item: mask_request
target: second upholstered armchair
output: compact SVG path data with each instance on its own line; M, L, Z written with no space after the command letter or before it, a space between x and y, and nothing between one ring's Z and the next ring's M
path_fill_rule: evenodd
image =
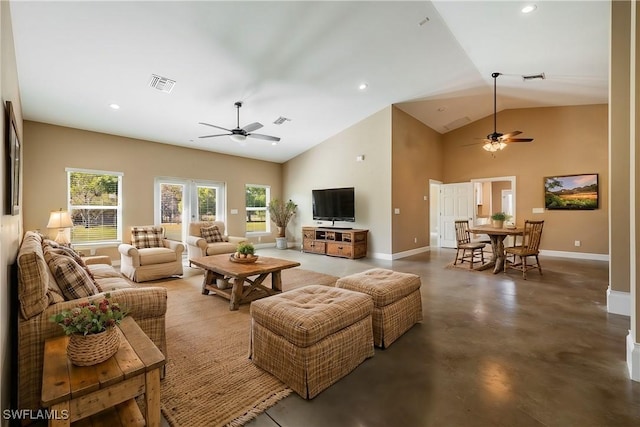
M197 257L235 252L238 244L246 240L244 237L239 237L229 236L225 234L225 224L221 221L204 221L202 222L193 222L189 224L189 232L186 240L189 260L193 259Z
M169 240L164 237L164 228L157 226L137 226L131 228L131 237L130 244L122 244L118 247L121 257L121 273L135 282L141 282L159 279L183 274L182 254L185 248L182 243Z

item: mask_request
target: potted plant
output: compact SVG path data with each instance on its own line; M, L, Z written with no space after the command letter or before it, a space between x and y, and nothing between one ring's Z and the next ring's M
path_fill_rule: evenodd
M271 220L278 227L278 232L276 240L278 249L286 249L286 236L285 236L287 224L295 214L297 207L295 203L290 200L286 202L277 199L273 199L268 205L268 209Z
M118 303L110 302L110 294L107 293L104 298L81 303L70 310L65 310L50 317L50 321L59 324L70 338L67 349L67 356L72 363L79 366L87 366L100 363L116 353L119 347L119 335L115 327L127 314Z
M492 222L492 226L495 228L502 228L505 221L509 219L511 215L508 215L504 212L496 212L498 213L494 213L491 217Z

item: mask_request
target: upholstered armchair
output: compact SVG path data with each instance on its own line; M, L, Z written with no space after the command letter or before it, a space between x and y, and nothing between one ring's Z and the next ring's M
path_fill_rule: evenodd
M244 237L239 237L229 236L225 234L225 224L221 221L207 221L203 222L191 222L189 225L189 232L186 240L189 260L198 257L235 252L238 244L246 240Z
M183 274L182 255L185 249L182 243L169 240L164 237L164 228L155 226L143 226L141 227L131 227L131 237L130 244L121 244L118 249L121 255L121 261L120 270L123 275L136 282L141 282L159 279Z

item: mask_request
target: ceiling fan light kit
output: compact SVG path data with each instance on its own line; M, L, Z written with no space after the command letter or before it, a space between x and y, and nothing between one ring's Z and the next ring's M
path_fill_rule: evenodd
M507 145L507 143L518 142L530 142L534 140L531 138L512 138L515 136L523 132L517 131L513 131L506 134L498 133L497 130L497 110L496 95L497 77L502 74L495 72L491 74L494 81L494 112L493 117L494 125L494 129L493 133L489 134L484 141L483 149L492 153L503 150Z

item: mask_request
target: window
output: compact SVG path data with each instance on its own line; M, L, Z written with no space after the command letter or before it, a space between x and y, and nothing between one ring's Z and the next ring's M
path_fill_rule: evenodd
M246 233L266 233L270 232L270 222L267 209L268 204L270 200L270 187L261 185L247 185L246 186Z
M67 182L69 206L68 207L73 223L71 231L71 242L77 244L85 243L112 242L121 240L121 215L122 173L114 172L92 171L73 169L67 169Z

